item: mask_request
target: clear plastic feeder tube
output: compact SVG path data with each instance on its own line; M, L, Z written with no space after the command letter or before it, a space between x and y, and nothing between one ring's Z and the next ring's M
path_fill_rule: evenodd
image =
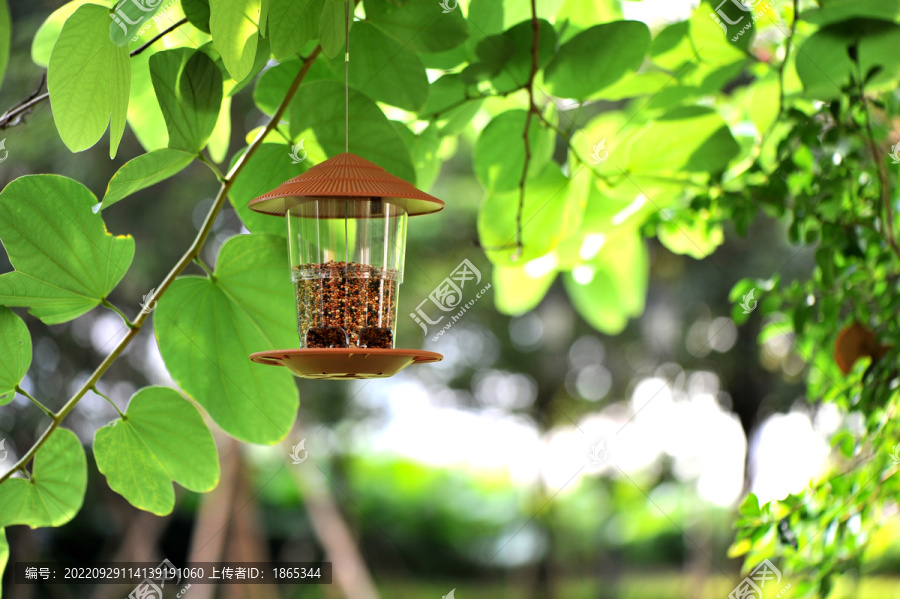
M399 286L403 279L407 218L406 209L380 198L324 198L303 202L291 207L287 212L288 240L298 319L298 330L302 348L394 348Z

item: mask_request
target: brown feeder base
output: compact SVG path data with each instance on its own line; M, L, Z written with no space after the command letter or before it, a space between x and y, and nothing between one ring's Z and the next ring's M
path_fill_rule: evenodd
M296 349L259 352L249 355L250 360L258 363L286 367L299 377L317 379L355 379L384 378L392 376L411 364L430 363L441 361L444 356L434 352L401 349L343 348L330 348L328 349Z

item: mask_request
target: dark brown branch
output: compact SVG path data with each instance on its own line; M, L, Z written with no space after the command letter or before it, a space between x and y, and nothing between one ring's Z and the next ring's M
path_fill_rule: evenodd
M27 98L13 106L0 116L0 130L9 128L23 123L25 118L32 110L36 106L49 98L49 92L40 93L46 82L46 73L44 73L38 89ZM154 43L169 33L188 22L185 17L157 35L147 42L130 53L130 57L136 56L144 51Z
M522 175L519 186L520 190L516 218L516 251L512 260L517 260L521 255L523 250L522 233L522 223L524 208L526 181L531 159L531 149L529 135L532 115L542 116L534 100L534 81L539 68L540 23L537 16L536 0L531 0L533 40L531 72L526 87L529 97L529 107L523 132L525 148L525 157Z

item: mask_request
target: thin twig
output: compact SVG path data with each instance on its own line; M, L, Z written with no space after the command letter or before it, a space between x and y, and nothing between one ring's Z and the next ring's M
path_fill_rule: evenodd
M16 385L15 389L17 393L21 394L29 399L47 415L52 419L55 419L55 416L52 410L51 410L45 406L38 400L18 385Z
M525 148L525 157L522 176L520 182L520 190L516 218L516 250L512 260L517 260L521 255L523 250L522 233L522 223L524 208L526 181L531 159L531 149L529 137L531 120L533 114L541 115L534 99L534 81L539 68L540 22L537 17L536 0L531 0L533 40L531 71L526 86L529 97L529 107L523 133Z
M129 327L129 328L133 328L134 326L130 321L126 315L117 307L106 299L101 300L101 305L111 310L119 315L122 319L125 325Z
M104 394L99 391L96 386L92 386L90 390L97 395L105 399L116 411L119 415L122 420L126 420L127 418L126 416L118 407L112 400L111 398Z
M18 125L23 122L23 118L29 114L34 107L49 98L49 92L40 93L46 81L46 73L43 74L41 83L37 90L28 98L18 103L9 109L2 115L0 115L0 130ZM136 56L144 51L151 45L166 35L182 25L188 22L186 18L184 18L174 24L147 42L130 53L130 57Z
M313 63L321 51L321 46L317 46L304 62L299 72L272 118L266 126L249 145L247 150L237 161L227 174L200 230L189 248L169 273L146 304L150 305L159 300L172 283L199 254L212 229L214 221L226 199L235 179L270 132L276 128L289 104ZM54 431L88 391L93 388L102 376L128 346L137 336L144 322L151 313L142 310L131 323L133 327L95 370L90 377L54 416L54 421L28 451L10 470L0 477L0 484L9 478L17 471L24 471L25 467Z

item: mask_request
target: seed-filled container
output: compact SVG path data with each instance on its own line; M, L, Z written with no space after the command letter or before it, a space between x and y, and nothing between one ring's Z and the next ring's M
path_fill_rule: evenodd
M264 353L252 358L263 363L283 363L302 376L328 378L387 376L408 364L440 359L440 355L427 352L395 349L399 288L403 280L407 217L438 212L445 203L355 154L341 153L250 202L250 207L258 212L286 217L292 281L294 287L300 349Z
M389 349L394 347L399 286L403 279L406 228L408 215L403 206L381 198L351 199L328 198L296 204L287 210L289 248L297 308L298 330L302 348L368 348Z

